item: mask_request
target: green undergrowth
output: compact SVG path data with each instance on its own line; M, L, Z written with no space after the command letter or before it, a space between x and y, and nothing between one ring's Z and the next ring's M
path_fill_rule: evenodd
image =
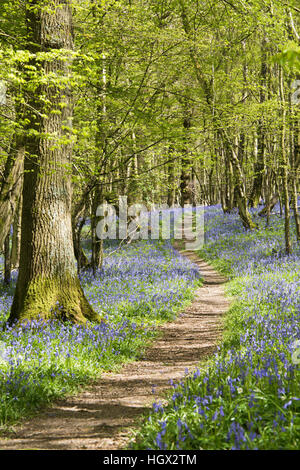
M195 290L201 281L199 274L193 265L177 255L169 245L158 243L139 242L106 257L104 269L98 271L95 279L89 271L83 274L81 282L88 300L95 310L105 318L105 322L101 324L88 323L83 325L53 320L46 321L41 319L15 327L7 327L6 323L12 299L13 287L8 290L2 287L0 303L0 428L4 433L21 420L35 413L47 404L66 396L76 394L85 386L98 379L104 371L116 371L125 363L139 359L160 333L159 326L167 321L171 321L191 302Z
M300 251L291 233L295 251L290 257L284 254L284 220L274 214L271 219L271 226L266 228L264 219L256 218L259 229L248 233L242 228L237 214L224 215L220 208L208 208L209 219L206 224L206 244L198 254L229 279L225 287L227 296L231 299L231 306L223 320L223 336L215 355L173 386L163 403L158 400L133 436L130 448L170 450L174 449L191 450L203 449L209 450L300 449L300 375L299 364L295 359L297 351L295 347L296 341L300 341Z

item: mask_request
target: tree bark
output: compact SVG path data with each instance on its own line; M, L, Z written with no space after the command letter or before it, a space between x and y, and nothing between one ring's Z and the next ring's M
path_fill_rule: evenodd
M100 317L91 307L85 297L78 278L73 247L71 216L71 179L70 175L72 150L70 127L72 114L71 107L71 92L67 85L70 70L71 52L73 48L71 7L69 1L57 0L42 3L32 0L26 2L27 48L32 54L55 51L58 58L51 57L42 62L33 57L32 63L43 77L56 76L57 82L39 86L34 90L28 86L27 94L29 101L27 120L25 167L23 196L21 250L19 275L12 307L9 322L29 320L39 317L48 319L54 316L62 320L84 323L88 320L100 322Z
M103 195L103 189L101 184L97 184L94 192L92 206L91 222L92 244L92 252L91 265L93 272L93 274L95 277L97 269L102 267L103 261L103 240L98 238L96 230L100 218L96 216L97 209L99 205L103 204L104 200Z
M271 212L279 200L279 195L277 192L276 194L272 196L272 197L266 204L263 208L258 214L260 217L266 216L271 213Z
M184 142L183 155L181 165L180 185L181 199L181 205L183 208L186 203L188 205L192 203L193 196L192 195L191 184L192 162L189 152L188 145L189 131L191 127L192 112L188 107L188 102L185 105L185 114L183 123L184 131L184 136L183 138Z
M9 232L6 237L4 244L4 283L7 285L9 285L11 280L11 266L10 247L10 232Z
M14 214L16 210L22 189L23 179L24 153L23 139L20 135L15 137L15 142L11 150L7 160L4 172L4 179L1 186L0 197L0 250L4 243L5 239L10 229L10 227L13 222Z
M280 69L279 86L280 87L279 91L281 102L282 123L281 128L281 142L282 160L281 165L282 169L281 174L282 178L283 194L283 200L285 212L285 243L286 253L290 254L292 249L291 245L290 226L290 210L289 189L289 185L288 181L289 177L289 161L286 150L286 105L284 91L284 85L283 72L282 68Z
M172 161L167 165L168 183L167 203L169 207L173 207L175 203L175 163L176 162ZM171 159L174 151L174 147L170 144L168 154Z
M258 227L252 219L248 209L246 190L245 187L242 170L238 157L237 151L236 151L234 146L228 137L226 130L223 129L223 135L227 144L230 149L230 159L232 166L233 170L234 182L235 193L237 201L237 206L239 211L239 215L241 219L243 226L248 230L256 229Z
M11 265L12 269L18 269L19 265L21 241L21 227L22 205L22 194L19 199L18 207L17 208L14 219L13 224L12 246L11 253Z
M259 120L257 132L257 159L254 166L254 177L252 189L251 194L249 199L249 203L250 207L257 207L259 203L262 192L263 180L265 168L265 131L264 116L262 115ZM262 106L266 99L266 92L265 90L268 70L267 65L266 38L262 42L262 52L260 82L260 103Z

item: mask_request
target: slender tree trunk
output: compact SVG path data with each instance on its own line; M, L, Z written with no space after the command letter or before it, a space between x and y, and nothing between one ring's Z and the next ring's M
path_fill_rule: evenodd
M19 265L20 254L21 240L21 230L22 208L22 196L21 194L18 205L13 224L12 248L11 253L11 265L12 269L18 269Z
M173 207L175 203L175 162L173 161L168 164L167 168L168 176L168 188L167 203L169 207ZM170 144L169 149L169 153L168 151L169 158L173 158L172 157L174 150L174 149Z
M262 217L267 215L270 214L273 209L278 202L279 200L279 194L277 193L274 195L273 195L271 199L268 200L270 201L266 201L266 205L263 208L258 214L258 215Z
M0 196L0 250L3 245L7 234L13 221L14 216L18 203L22 189L23 179L24 155L24 145L23 136L17 135L7 160L4 172L4 180L1 187Z
M97 209L99 205L103 203L102 186L101 184L97 184L94 194L92 206L91 224L92 240L92 253L91 266L95 277L97 269L102 267L103 259L103 240L98 238L96 231L97 225L100 219L96 215Z
M285 237L286 253L289 254L291 253L290 220L290 211L289 188L288 180L289 176L289 163L287 154L286 149L286 107L284 91L284 84L283 71L281 67L280 72L280 81L279 79L280 91L282 120L281 131L281 141L282 163L282 173L283 195L283 200L285 211Z
M67 51L73 50L72 29L72 16L70 3L66 0L56 0L40 3L32 0L26 2L26 17L28 44L27 49L33 54L55 50L56 56L61 51L65 57L45 59L44 63L32 59L33 64L43 76L62 76L65 80L58 85L53 83L42 85L37 89L27 88L28 105L27 111L28 127L36 132L27 133L23 195L21 250L19 275L11 312L9 322L29 320L39 317L46 319L53 317L83 323L87 320L100 321L100 317L91 307L85 297L78 278L73 247L71 215L71 179L70 174L72 150L71 137L69 130L71 123L71 93L66 84L70 73L69 64L71 59Z
M84 224L86 219L82 217L80 221L75 225L72 224L74 251L77 262L77 270L79 275L82 269L86 269L89 265L89 261L81 245L81 235Z
M300 218L298 204L298 174L300 162L299 159L299 139L300 135L299 130L299 121L296 116L296 121L295 125L293 129L294 133L291 133L291 143L292 165L292 207L294 215L297 241L300 241ZM295 121L295 114L292 108L291 113ZM296 114L298 110L297 108Z
M249 199L249 203L250 207L257 207L259 203L262 193L263 179L265 167L265 131L264 116L261 116L259 120L257 132L257 159L254 166L254 177L252 191ZM266 92L265 90L267 78L267 61L266 42L265 38L262 43L261 75L260 78L260 103L262 106L266 99Z
M297 186L296 177L293 177L293 183L292 202L292 206L294 214L296 231L296 236L298 241L300 241L300 218L298 204L298 197Z
M10 284L11 276L11 266L10 247L10 232L9 232L6 237L4 244L4 282L7 286L8 285Z
M192 114L188 107L188 102L185 105L185 115L183 123L184 131L184 141L183 156L181 166L180 184L181 200L181 204L182 208L185 204L192 204L191 178L191 174L192 162L189 153L188 145L189 131L191 127L191 120Z
M293 178L292 199L292 203L295 221L296 233L297 241L300 242L300 218L298 204L298 172L300 164L300 130L299 107L299 103L292 103L292 111L291 113L293 117L293 140L292 138L293 146L292 152L293 158ZM291 40L295 39L300 47L300 36L298 32L296 23L294 21L293 15L291 10L289 9ZM297 81L300 79L300 75L298 72L295 77ZM295 110L293 109L295 105Z
M239 211L239 215L243 225L247 230L251 230L257 228L257 225L253 221L249 212L248 208L248 204L247 197L242 169L238 157L238 153L236 149L236 146L232 144L225 129L223 129L222 132L226 145L230 150L229 156L231 164L232 164L234 180L234 188L237 206Z

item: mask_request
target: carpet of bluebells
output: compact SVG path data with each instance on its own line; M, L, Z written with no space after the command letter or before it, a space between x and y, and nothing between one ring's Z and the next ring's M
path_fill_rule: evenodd
M253 211L253 215L260 226L256 232L245 232L236 213L223 215L220 206L208 208L205 215L205 245L200 254L229 277L228 294L234 296L234 302L224 322L224 338L215 355L206 366L190 372L180 383L174 383L167 404L155 403L153 409L136 435L131 447L140 449L300 449L300 444L300 336L300 250L295 240L292 255L286 256L284 250L284 220L278 215L278 207L272 216L270 226Z
M135 359L142 353L146 346L155 336L157 331L156 326L165 321L172 319L185 304L192 299L194 290L201 281L197 267L177 253L168 242L137 242L119 249L109 247L105 249L105 259L103 268L93 277L90 272L85 272L81 279L86 295L96 311L105 317L105 323L81 325L63 324L55 320L47 322L38 319L30 324L14 327L6 327L6 321L12 301L16 275L10 289L4 288L0 279L0 429L5 428L50 401L66 394L73 393L84 384L101 375L103 370L112 370L122 363ZM0 268L4 269L2 259Z

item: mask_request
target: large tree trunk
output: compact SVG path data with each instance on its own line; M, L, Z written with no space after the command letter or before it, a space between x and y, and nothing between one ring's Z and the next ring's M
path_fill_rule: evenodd
M23 198L21 249L19 275L9 322L20 321L42 317L46 319L55 316L60 319L83 323L87 320L99 321L100 317L92 309L85 297L77 275L72 236L71 211L71 179L70 174L72 147L68 129L71 121L71 94L65 83L70 72L69 67L70 58L50 58L43 63L33 59L33 64L44 77L51 76L64 78L61 82L44 85L34 90L29 86L26 94L29 98L28 115L29 128L36 132L29 133L27 128ZM65 57L73 49L71 7L67 0L54 0L42 3L32 0L26 2L26 19L28 34L28 48L31 53L46 52L53 50L58 54L61 49Z

